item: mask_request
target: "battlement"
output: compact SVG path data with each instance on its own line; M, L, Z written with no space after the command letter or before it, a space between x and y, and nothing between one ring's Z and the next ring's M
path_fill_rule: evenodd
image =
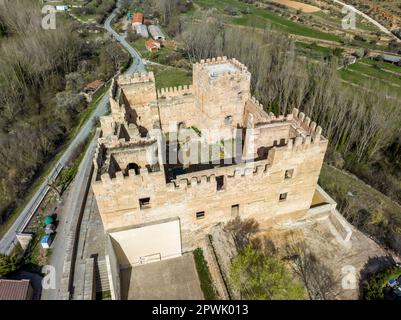
M147 180L148 178L152 180L154 175L161 174L164 176L164 174L160 169L156 169L149 171L147 167L139 169L139 174L136 173L134 169L129 169L125 175L123 171L119 171L115 172L115 176L111 176L110 174L106 172L100 175L100 178L96 180L98 183L107 184L118 183L122 183L125 181L133 181L137 183L135 184L140 184Z
M294 108L292 112L292 116L294 122L298 128L301 128L313 136L315 140L316 140L320 139L322 132L322 128L318 125L302 112L299 112L299 110L295 108Z
M299 112L299 110L295 108L293 109L292 113L287 114L286 116L282 115L276 116L273 112L268 113L263 111L263 105L258 102L254 97L251 97L250 100L254 105L262 110L265 114L265 121L254 124L252 111L250 113L250 117L248 120L248 127L257 129L266 128L275 123L282 123L287 122L292 125L296 133L296 135L304 138L309 135L315 138L319 137L320 139L322 132L322 127L318 126L316 122L312 121L310 117L306 116L303 112Z
M198 175L194 175L194 173L180 175L174 180L170 182L166 185L168 189L177 191L182 190L189 188L204 187L208 188L212 188L212 190L216 190L216 177L220 176L224 176L224 180L225 178L228 185L231 181L234 184L238 183L233 179L246 179L250 178L253 179L256 177L262 177L268 175L268 171L269 165L266 161L261 161L254 165L255 166L250 166L245 164L241 164L231 167L229 171L227 169L223 169L221 172L217 169L213 169L205 171L201 171Z
M189 95L193 93L193 86L191 85L183 85L185 86L172 87L162 88L159 90L157 90L158 99L159 98L164 98L181 96L185 95Z
M237 75L238 76L244 76L242 75L251 76L246 66L235 59L228 59L224 56L220 57L209 59L203 60L203 59L199 62L194 64L193 68L195 72L202 70L203 72L206 71L208 75L211 79L230 77Z
M237 67L238 69L242 71L246 71L248 70L246 66L234 58L230 59L229 59L225 56L221 56L223 57L219 57L208 59L201 59L200 62L194 64L203 67L213 65L221 64L225 64L230 63Z
M118 77L117 81L120 86L134 84L136 83L153 82L155 81L154 74L153 72L145 72L143 73L135 73L132 75L122 75Z
M99 143L96 146L95 153L93 161L94 168L94 172L97 172L99 169L101 167L105 151L103 144Z
M113 99L115 99L118 91L118 87L119 88L116 80L115 79L114 77L111 81L111 84L109 90L109 97Z
M249 100L256 106L260 109L263 110L263 104L262 104L253 96L251 96Z

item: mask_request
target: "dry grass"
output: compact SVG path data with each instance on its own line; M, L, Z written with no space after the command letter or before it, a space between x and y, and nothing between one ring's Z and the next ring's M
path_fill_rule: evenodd
M312 13L321 11L321 9L315 6L295 1L289 0L272 0L272 2L273 2L285 5L291 8L298 10L300 10L305 13Z

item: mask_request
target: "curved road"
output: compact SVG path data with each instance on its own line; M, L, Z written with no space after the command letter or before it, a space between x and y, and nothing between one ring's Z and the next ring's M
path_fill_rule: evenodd
M53 170L48 175L45 180L20 214L14 223L0 241L0 253L10 254L17 242L16 236L17 232L22 230L25 224L39 205L44 196L47 192L49 188L47 184L50 180L51 183L57 176L62 167L65 165L72 155L76 147L85 141L88 137L94 125L96 118L106 114L109 108L109 95L106 93L99 102L96 108L90 116L86 123L82 127L74 139L70 143L68 147L55 165ZM128 51L131 56L133 61L131 66L126 71L124 74L131 74L137 72L144 72L146 71L141 58L137 51L128 44L125 39L112 29L111 22L116 16L119 5L119 1L117 7L113 12L106 20L104 26L107 31Z

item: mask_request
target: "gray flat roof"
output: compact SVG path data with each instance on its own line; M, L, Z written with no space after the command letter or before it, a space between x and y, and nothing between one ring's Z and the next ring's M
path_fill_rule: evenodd
M151 33L152 37L160 37L164 38L165 37L161 30L159 26L155 25L150 25L148 28L149 32Z
M400 61L401 61L401 58L396 56L388 55L383 55L383 59L387 61L390 61L396 63Z
M235 72L239 70L236 66L230 63L224 63L222 64L208 65L206 68L208 69L209 73L210 76L215 77L225 73L231 72Z

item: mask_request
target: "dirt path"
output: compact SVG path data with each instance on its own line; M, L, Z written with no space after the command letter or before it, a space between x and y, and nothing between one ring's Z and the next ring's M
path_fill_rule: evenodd
M299 2L290 0L271 0L272 2L282 4L289 7L297 10L301 10L302 12L309 13L313 13L321 11L321 9L315 6Z

